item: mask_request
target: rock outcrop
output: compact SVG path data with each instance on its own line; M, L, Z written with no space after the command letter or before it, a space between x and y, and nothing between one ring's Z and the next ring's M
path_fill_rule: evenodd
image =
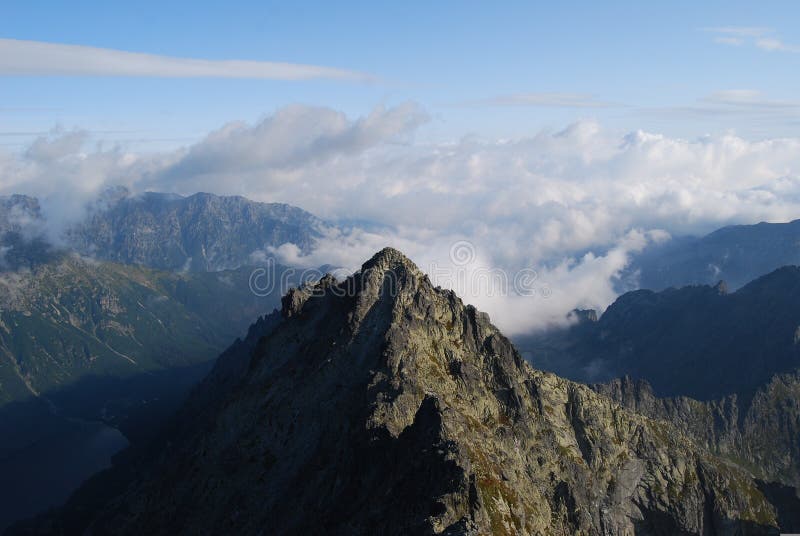
M751 397L744 398L732 395L716 401L703 402L684 397L659 399L646 381L625 378L593 386L600 393L618 402L626 408L650 418L667 421L710 451L739 463L761 479L800 489L800 371L792 373L777 375ZM795 507L800 511L800 498Z

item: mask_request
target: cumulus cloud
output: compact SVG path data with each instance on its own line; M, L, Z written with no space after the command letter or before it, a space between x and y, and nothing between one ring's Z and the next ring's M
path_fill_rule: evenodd
M321 66L274 62L238 60L213 60L185 58L131 52L86 46L0 38L0 75L112 76L182 78L238 78L283 80L332 79L366 81L372 79L368 75L342 69Z
M687 140L644 131L619 133L592 122L579 122L559 131L546 130L515 140L481 140L467 138L446 143L420 143L413 138L428 118L417 105L406 104L390 108L380 107L362 118L350 118L329 109L296 106L283 109L255 124L235 123L225 126L190 147L162 154L132 154L120 148L88 147L80 132L55 132L18 153L0 152L0 191L31 193L48 200L61 226L87 197L110 185L124 185L134 191L153 190L187 194L199 191L245 195L255 200L289 202L336 223L308 256L289 243L264 253L296 266L338 265L353 269L380 248L390 244L405 252L443 286L452 286L469 301L488 311L502 328L512 334L560 321L572 307L604 309L615 297L615 281L632 253L665 236L704 233L726 224L790 220L800 215L800 138L781 138L752 141L730 134ZM450 254L455 243L468 243L474 252L466 265ZM750 91L734 91L715 96L733 103L761 98ZM485 275L499 268L507 282Z
M365 117L350 121L344 114L330 109L295 105L284 108L254 125L239 122L229 123L191 147L164 171L151 177L155 187L167 183L172 188L212 188L235 173L242 193L266 187L265 180L276 186L293 183L297 169L319 168L333 159L346 158L387 142L399 142L427 120L425 112L416 104L406 103L393 108L378 107Z

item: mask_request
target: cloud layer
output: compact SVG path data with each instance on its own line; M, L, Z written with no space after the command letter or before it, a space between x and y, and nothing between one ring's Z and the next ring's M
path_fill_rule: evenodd
M235 60L207 60L128 52L118 50L85 46L0 38L0 75L114 76L180 78L236 78L290 80L302 80L322 78L361 81L368 81L371 76L351 71L321 66L274 62Z
M732 134L688 140L640 131L620 134L592 122L577 123L559 131L545 131L513 141L464 139L440 144L414 143L414 134L429 120L423 109L411 103L391 108L379 108L362 118L349 118L331 109L297 106L285 108L255 124L230 123L194 145L171 153L133 154L120 149L89 148L82 132L57 132L37 140L21 153L0 152L0 191L28 193L41 197L55 230L79 215L86 200L109 185L125 185L134 191L153 190L188 194L198 191L245 195L255 200L289 202L340 224L305 258L290 244L269 252L294 265L315 266L328 263L354 268L382 246L392 245L404 251L445 286L455 287L469 301L488 311L502 328L513 334L561 320L574 307L605 308L614 298L613 280L628 261L629 253L670 235L706 232L725 224L789 220L800 216L800 138L748 141ZM492 282L477 289L451 277L460 274L469 282L492 269L504 269L510 282L523 273L532 292L520 293ZM460 264L449 257L452 245L465 241L474 249L469 264ZM758 97L750 92L733 92L715 96L734 103Z

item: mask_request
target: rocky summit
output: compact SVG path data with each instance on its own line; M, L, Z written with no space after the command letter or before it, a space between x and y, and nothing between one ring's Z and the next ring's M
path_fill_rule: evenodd
M482 312L462 302L453 292L437 288L399 251L384 248L349 279L339 282L330 277L286 294L278 324L259 331L258 343L240 345L224 357L179 413L170 433L145 454L88 483L60 513L16 531L136 534L199 534L478 535L777 534L782 513L747 469L710 451L671 423L638 413L583 385L532 368Z

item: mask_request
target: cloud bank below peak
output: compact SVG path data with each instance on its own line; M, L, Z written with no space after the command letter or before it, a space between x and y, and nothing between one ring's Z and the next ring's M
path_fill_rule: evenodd
M195 144L179 150L154 154L132 153L119 148L90 150L81 132L57 132L38 139L25 150L15 153L0 151L0 193L28 193L42 198L56 228L79 214L87 199L109 186L123 185L135 192L149 190L188 194L199 191L243 195L255 200L287 202L341 224L327 234L310 257L290 245L267 252L295 265L317 266L328 263L356 268L376 250L390 244L404 251L424 269L456 268L449 254L454 243L469 243L475 252L469 266L458 265L471 273L502 268L510 279L528 269L536 273L534 295L456 288L469 301L488 311L501 328L513 334L561 320L572 307L604 309L615 297L614 282L633 252L670 235L705 233L725 224L791 220L800 216L800 138L780 138L751 141L731 134L687 140L644 131L616 132L594 122L578 122L562 130L545 130L519 139L481 141L471 137L447 143L418 142L414 136L429 119L424 110L413 103L377 108L365 116L353 118L327 108L294 106L282 109L256 123L230 123ZM716 96L732 101L756 99L753 93L735 92ZM376 222L369 229L352 221Z
M78 45L0 38L0 75L49 76L102 76L182 78L223 78L291 80L328 79L363 82L374 81L374 77L363 73L330 67L280 62L241 60L215 60L187 58L141 53Z

